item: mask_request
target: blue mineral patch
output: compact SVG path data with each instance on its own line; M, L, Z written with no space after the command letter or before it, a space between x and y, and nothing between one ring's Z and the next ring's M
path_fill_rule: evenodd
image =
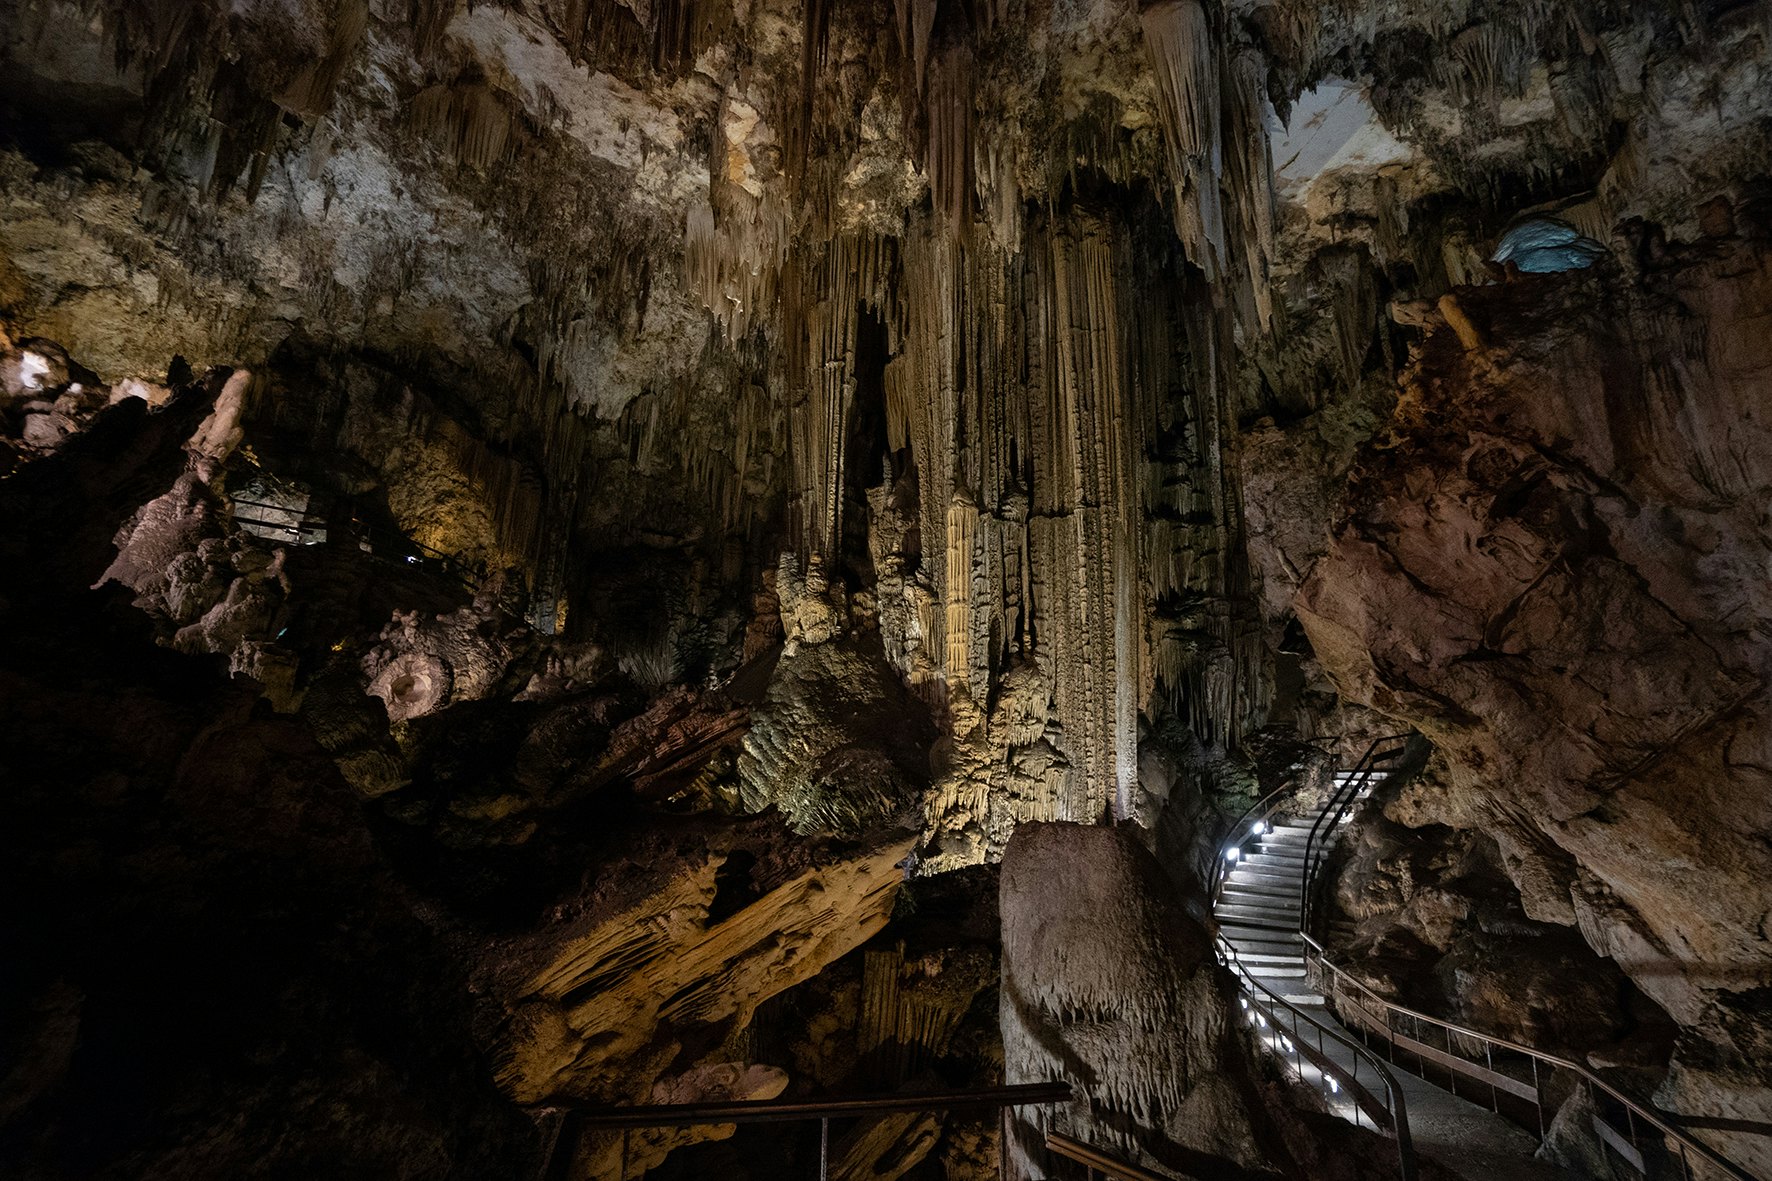
M1518 223L1504 234L1492 258L1497 263L1505 264L1511 261L1522 273L1550 273L1589 268L1610 253L1606 245L1582 235L1572 225L1550 217L1534 217Z

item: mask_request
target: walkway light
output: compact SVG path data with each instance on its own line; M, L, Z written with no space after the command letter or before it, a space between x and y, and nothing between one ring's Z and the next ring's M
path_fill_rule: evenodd
M1234 863L1240 858L1240 848L1236 846L1232 846L1226 850L1225 855L1226 861Z
M1258 837L1263 835L1267 830L1268 826L1266 820L1257 820L1253 825L1251 831L1253 835Z

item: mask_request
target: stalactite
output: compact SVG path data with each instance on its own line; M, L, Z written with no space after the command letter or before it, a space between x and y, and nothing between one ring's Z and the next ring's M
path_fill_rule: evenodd
M973 54L969 43L959 42L943 49L936 59L928 87L927 105L929 125L926 165L934 208L951 232L965 234L971 227L974 188L973 169Z
M912 65L912 89L918 96L926 92L927 70L935 20L940 0L893 0L899 44L903 55Z
M489 168L508 159L513 149L514 116L501 95L482 80L463 80L452 84L433 85L416 94L410 104L410 118L415 131L436 141L451 158L475 168Z
M317 118L329 108L338 85L353 58L366 30L369 16L368 0L340 0L334 5L327 47L321 59L303 68L276 99L279 106L305 118Z
M637 68L675 74L688 69L703 49L718 42L733 22L730 0L657 0L641 6L618 0L545 0L545 6L573 61L627 75Z
M1125 278L1123 233L1098 224L1083 224L1049 239L1048 401L1043 452L1056 458L1052 564L1035 563L1059 580L1058 599L1066 611L1054 621L1061 645L1057 691L1060 713L1086 770L1065 811L1074 819L1092 819L1111 806L1115 817L1128 816L1136 775L1139 647L1143 637L1137 509L1134 391L1128 379L1126 319L1131 301Z
M1231 211L1235 218L1238 291L1244 299L1243 319L1265 332L1273 327L1273 303L1268 279L1275 259L1274 186L1271 145L1268 137L1263 96L1266 67L1259 53L1246 49L1226 60L1225 74L1226 185L1231 196Z
M1225 231L1219 180L1223 169L1217 55L1212 27L1201 0L1166 0L1141 12L1145 45L1156 80L1165 141L1169 146L1175 228L1191 260L1214 281L1225 266Z
M996 245L1012 253L1021 249L1023 222L1023 199L1016 171L1016 149L1012 142L990 136L980 136L980 158L976 179L977 198L984 211L984 221L991 231Z
M460 0L409 0L409 22L413 31L415 47L421 60L428 61L433 57L441 43L444 33L457 10Z
M778 191L770 190L759 200L741 192L725 200L726 216L718 217L711 203L692 204L686 219L684 246L684 284L715 317L731 340L741 340L772 323L779 298L780 275L792 240L792 218Z
M790 436L795 475L794 532L811 569L821 570L836 557L842 533L841 515L844 486L844 450L855 389L856 326L862 307L880 308L887 303L892 254L884 239L845 234L826 244L822 259L808 267L796 258L783 275L784 296L781 371L790 406Z

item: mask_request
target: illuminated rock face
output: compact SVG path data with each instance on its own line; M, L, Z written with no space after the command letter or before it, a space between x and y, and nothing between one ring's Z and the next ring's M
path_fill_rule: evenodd
M1659 251L1630 286L1577 275L1537 278L1449 295L1409 368L1384 450L1366 456L1344 502L1344 525L1299 594L1299 613L1316 651L1345 693L1421 730L1447 760L1441 798L1424 793L1415 810L1493 832L1532 917L1575 927L1685 1030L1662 1100L1764 1121L1772 1093L1761 1050L1767 1033L1743 1001L1772 983L1767 941L1766 760L1772 725L1762 704L1772 647L1758 622L1771 613L1764 507L1772 482L1772 431L1761 406L1772 362L1761 326L1772 288L1764 238L1732 235ZM1754 1140L1736 1136L1730 1150L1764 1163Z
M658 848L668 873L652 867L636 897L555 931L496 968L508 1010L495 1038L495 1072L500 1086L519 1104L534 1107L559 1103L688 1102L700 1099L774 1097L788 1082L785 1072L764 1065L730 1063L700 1047L717 1046L749 1025L759 1004L821 972L882 929L892 911L910 838L847 855L832 849L812 867L790 877L734 911L720 896L722 866L732 855L688 846ZM637 1169L655 1166L675 1147L732 1132L718 1128L646 1134L629 1142L630 1164ZM575 1146L574 1176L603 1177L619 1169L620 1134L586 1134Z
M825 1091L919 1080L876 1068L888 1042L953 1086L1035 1068L1030 1029L1050 1019L1089 1054L1180 1053L1183 1075L1105 1074L1113 1140L1334 1174L1274 1104L1214 1088L1246 1067L1221 1038L1218 986L1165 892L1193 890L1228 817L1290 769L1411 724L1439 746L1434 773L1388 804L1371 863L1445 845L1486 873L1416 881L1398 924L1383 863L1350 869L1349 911L1431 943L1447 1009L1572 1039L1505 1006L1568 964L1594 996L1625 975L1679 1027L1677 1050L1615 1046L1680 1111L1764 1122L1766 650L1765 211L1772 101L1761 7L1733 2L1136 0L0 0L0 632L0 691L29 702L0 785L25 784L0 865L19 864L30 972L0 994L0 1062L30 1056L37 1078L0 1085L0 1174L313 1172L329 1153L391 1176L606 1175L610 1142L562 1130L553 1102ZM1156 1010L1083 980L1001 1042L988 985L996 922L957 936L952 891L995 897L994 868L1031 824L1103 859L1052 931L1175 992ZM837 1152L843 1176L992 1176L1002 1148L990 1122L919 1117L860 1128ZM733 1138L650 1137L641 1154L659 1178L795 1174L793 1137ZM1469 929L1519 912L1555 947L1510 979ZM1175 882L1155 877L1103 823L1142 831ZM1016 943L1017 975L1062 981L1063 969ZM216 957L269 929L284 945ZM168 1006L165 1040L131 1050ZM1518 278L1579 257L1581 273Z
M1265 1160L1258 1141L1252 1048L1238 1028L1228 978L1221 976L1206 931L1164 896L1162 870L1123 830L1062 824L1027 824L1011 839L1002 868L1003 982L1001 997L1006 1079L1011 1082L1068 1080L1082 1092L1073 1107L1016 1120L1007 1150L1011 1177L1043 1177L1051 1164L1041 1142L1046 1131L1060 1131L1104 1148L1172 1164L1189 1152L1244 1168Z

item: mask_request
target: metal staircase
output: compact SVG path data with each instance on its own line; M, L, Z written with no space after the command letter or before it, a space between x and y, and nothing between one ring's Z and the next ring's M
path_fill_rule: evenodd
M1213 894L1220 958L1237 973L1243 986L1242 1007L1262 1044L1289 1064L1299 1079L1320 1091L1332 1112L1359 1125L1373 1127L1396 1140L1401 1176L1414 1177L1416 1144L1456 1174L1471 1179L1572 1177L1561 1169L1530 1159L1550 1117L1541 1087L1558 1071L1590 1094L1594 1135L1617 1164L1613 1176L1651 1181L1754 1181L1754 1177L1678 1126L1677 1119L1621 1092L1583 1065L1407 1009L1378 995L1324 955L1320 877L1339 832L1359 802L1399 766L1410 736L1378 739L1354 768L1335 772L1331 791L1314 803L1300 802L1297 784L1288 783L1251 806L1233 825L1214 873Z

